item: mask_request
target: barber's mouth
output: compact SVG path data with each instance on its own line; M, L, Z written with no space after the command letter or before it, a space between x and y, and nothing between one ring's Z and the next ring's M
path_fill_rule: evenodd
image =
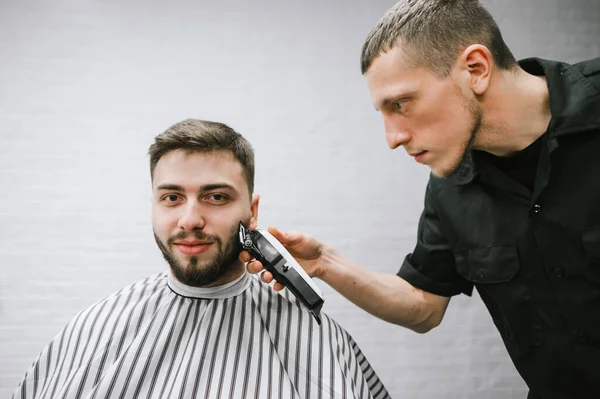
M425 163L426 157L428 153L428 151L422 151L422 152L414 154L413 157L414 158L416 162L423 163Z

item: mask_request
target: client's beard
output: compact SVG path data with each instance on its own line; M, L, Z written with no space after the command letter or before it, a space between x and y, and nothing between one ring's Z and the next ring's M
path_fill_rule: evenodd
M174 242L180 240L187 238L189 234L183 231L169 238L166 246L154 232L154 238L165 259L169 265L175 278L182 283L189 286L200 287L207 286L234 270L239 264L238 256L241 249L238 239L238 226L235 224L224 246L220 237L213 235L209 235L200 230L194 230L193 235L196 239L206 241L211 241L218 246L218 252L214 257L203 264L199 264L197 255L190 257L189 264L184 265L174 257L172 251ZM246 226L249 221L244 223Z

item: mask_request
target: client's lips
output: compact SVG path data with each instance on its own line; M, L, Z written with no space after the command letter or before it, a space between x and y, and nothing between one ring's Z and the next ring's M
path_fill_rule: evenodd
M179 251L186 255L197 255L205 251L213 244L212 242L198 241L182 240L184 241L180 241L173 243Z

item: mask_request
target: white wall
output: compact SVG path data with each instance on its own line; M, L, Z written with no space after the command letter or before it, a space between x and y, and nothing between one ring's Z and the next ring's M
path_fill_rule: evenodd
M378 113L374 112L358 65L363 36L394 0L214 1L0 0L0 397L8 397L37 353L78 310L127 284L166 268L152 237L150 222L150 186L146 152L154 136L181 119L193 117L225 122L244 134L255 145L257 160L256 191L261 194L260 224L308 232L333 244L350 257L369 268L393 274L413 246L428 170L413 163L402 151L388 151ZM367 315L319 282L326 295L326 311L344 325L363 349L394 398L524 398L526 390L509 359L478 296L453 298L442 327L420 336ZM519 58L532 55L574 62L600 55L599 0L484 0L497 20L508 43Z

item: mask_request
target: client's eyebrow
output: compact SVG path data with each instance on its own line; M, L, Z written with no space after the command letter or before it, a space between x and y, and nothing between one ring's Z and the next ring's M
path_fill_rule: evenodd
M162 184L157 187L157 190L165 190L180 191L184 191L183 187L179 185L173 184Z
M225 183L215 183L211 184L207 184L200 187L200 191L203 192L219 189L227 189L237 191L232 185ZM171 184L165 183L157 186L157 190L180 191L182 192L185 191L183 186L175 184Z
M201 191L209 191L217 189L229 189L235 191L237 191L234 187L229 184L225 183L216 183L212 184L208 184L201 187Z

